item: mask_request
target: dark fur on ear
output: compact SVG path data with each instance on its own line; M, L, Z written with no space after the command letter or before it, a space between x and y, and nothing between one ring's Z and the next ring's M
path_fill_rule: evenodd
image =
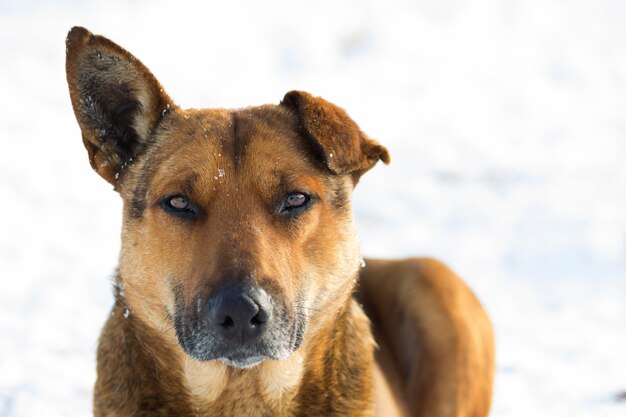
M122 180L125 166L141 155L149 144L151 135L161 119L174 105L157 80L144 65L127 51L104 37L94 35L83 27L73 27L68 34L66 42L66 70L72 104L93 169L118 189L118 183Z
M375 165L379 159L388 164L390 159L387 149L365 135L344 110L325 100L301 91L291 91L286 94L280 104L293 110L298 117L304 134L320 152L324 162L330 171L337 174L351 174L355 181L364 173Z

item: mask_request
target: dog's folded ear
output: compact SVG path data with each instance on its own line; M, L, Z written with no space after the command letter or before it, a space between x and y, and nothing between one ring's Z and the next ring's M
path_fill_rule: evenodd
M151 135L161 119L174 105L157 80L144 65L127 51L104 37L94 35L84 28L74 26L68 34L66 42L66 69L71 99L74 111L82 132L83 142L88 151L91 165L103 178L118 188L118 183L123 176L126 165L141 155L149 145Z
M375 165L379 159L388 164L390 159L387 149L375 141L366 136L344 110L325 100L301 91L291 91L286 94L281 103L283 105L295 112L299 119L302 132L311 142L320 155L328 169L336 174L351 174L356 181L364 173Z

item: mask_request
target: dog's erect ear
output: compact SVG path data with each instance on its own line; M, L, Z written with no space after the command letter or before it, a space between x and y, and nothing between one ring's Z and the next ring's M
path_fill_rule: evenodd
M82 132L83 142L88 151L91 165L101 176L116 187L121 179L127 164L140 156L149 144L151 135L161 119L174 105L157 80L144 65L127 51L104 37L94 35L84 28L74 26L68 34L66 42L66 69L71 99L74 111Z
M351 174L356 181L364 173L375 165L379 159L388 164L390 159L387 149L365 135L343 109L336 106L319 97L315 97L305 92L297 91L290 91L285 96L280 104L291 109L297 114L303 132L318 150L326 165L331 171L337 174Z

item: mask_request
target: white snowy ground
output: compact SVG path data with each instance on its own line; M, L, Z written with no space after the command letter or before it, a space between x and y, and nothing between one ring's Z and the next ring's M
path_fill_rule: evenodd
M379 166L364 177L355 194L355 210L361 232L363 252L368 256L432 255L444 259L470 283L491 314L497 330L498 360L493 416L529 417L626 416L626 402L617 402L614 395L626 389L626 159L626 4L621 1L492 0L330 1L291 2L286 0L199 2L133 0L75 1L0 0L0 417L45 416L89 416L96 340L112 301L109 279L115 266L119 241L121 202L109 186L90 170L70 105L64 73L64 37L71 25L83 25L116 41L137 55L158 77L175 100L185 107L235 107L279 101L288 89L305 89L344 106L368 133L389 147L393 161L389 167Z

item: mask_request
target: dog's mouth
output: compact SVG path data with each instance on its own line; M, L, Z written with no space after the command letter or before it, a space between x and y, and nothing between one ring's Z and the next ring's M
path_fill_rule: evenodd
M292 350L294 351L284 349L283 351L276 355L266 356L268 355L255 355L255 353L251 353L247 354L243 352L239 353L240 352L232 353L226 357L218 357L216 360L234 368L245 369L252 368L267 360L282 360L288 358L297 348Z
M250 357L234 360L236 359L224 358L218 358L217 360L224 363L229 366L241 369L245 369L252 368L258 365L264 361L268 359L268 358L261 356L254 356Z
M237 288L212 296L208 301L205 308L179 309L174 318L174 325L179 343L186 353L195 359L203 361L216 360L236 368L244 369L251 368L267 360L282 360L287 358L299 348L303 340L306 323L304 317L296 307L293 312L288 310L284 302L273 299L254 288Z

